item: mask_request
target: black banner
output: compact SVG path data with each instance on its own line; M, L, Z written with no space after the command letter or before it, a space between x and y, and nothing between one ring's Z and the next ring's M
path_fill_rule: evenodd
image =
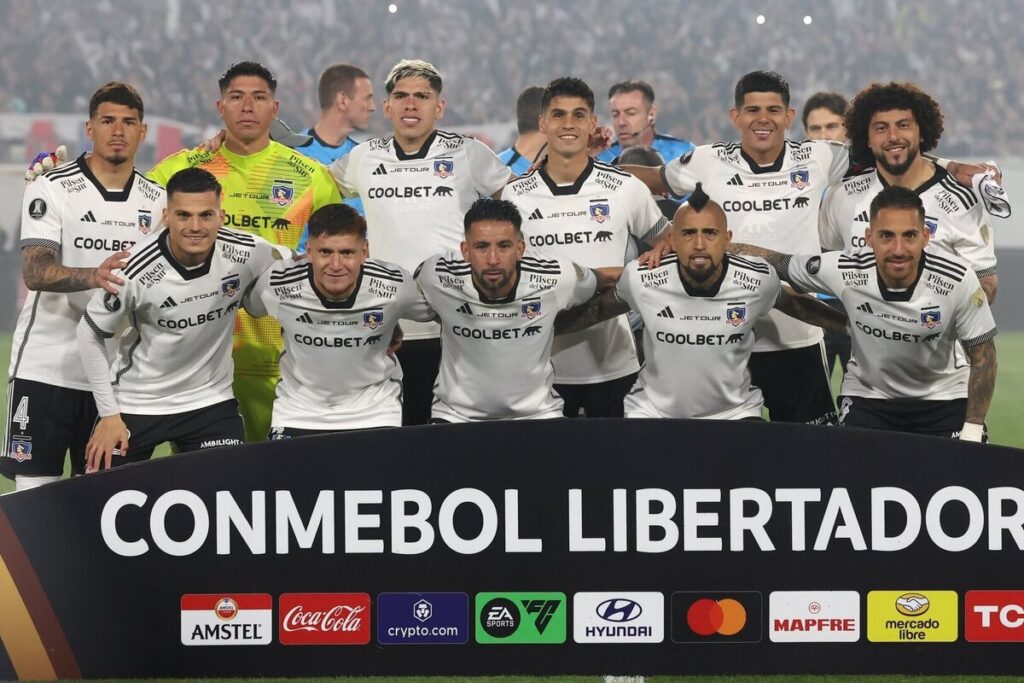
M1004 642L1024 642L1024 463L1018 450L890 433L784 424L621 420L559 420L396 429L307 438L171 457L0 498L0 676L61 677L568 674L811 673L1020 673Z

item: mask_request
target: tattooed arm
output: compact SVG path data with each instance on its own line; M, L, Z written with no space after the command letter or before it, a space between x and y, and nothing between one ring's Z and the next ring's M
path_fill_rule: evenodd
M970 346L966 349L970 360L970 372L969 376L966 415L966 423L981 426L984 422L989 409L994 390L997 367L996 351L994 340L990 338L982 343Z
M630 307L616 296L614 286L596 294L587 302L579 306L560 312L555 321L555 335L580 331L600 322L613 318L628 311Z
M982 288L986 295L987 300L990 306L994 303L998 287L998 274L992 274L979 279Z
M101 287L108 292L117 294L117 291L112 284L123 284L123 280L113 275L111 271L125 267L129 252L124 251L118 252L106 258L98 268L76 268L66 267L61 264L58 252L49 246L31 245L22 248L21 261L23 277L28 290L56 292L75 292Z
M791 255L778 252L768 249L747 244L734 242L728 246L727 251L738 255L746 255L759 257L765 259L777 272L780 278L785 281L789 280L789 273L788 269Z
M848 321L846 314L820 302L816 297L803 294L799 294L787 286L783 285L776 303L775 308L787 315L812 325L831 331L845 334Z

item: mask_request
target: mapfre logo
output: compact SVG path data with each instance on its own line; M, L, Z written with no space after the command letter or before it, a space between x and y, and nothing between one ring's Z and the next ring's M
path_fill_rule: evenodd
M366 645L370 639L370 596L365 593L305 593L293 594L285 593L279 597L279 642L283 645Z
M1024 591L1004 591L976 590L967 592L965 596L965 639L970 642L1024 642Z
M772 642L857 642L860 634L860 597L857 591L776 591L769 594L769 637Z

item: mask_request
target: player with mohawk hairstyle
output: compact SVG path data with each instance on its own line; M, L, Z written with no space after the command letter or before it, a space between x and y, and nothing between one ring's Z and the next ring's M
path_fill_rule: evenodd
M847 317L809 297L797 296L783 288L776 272L764 259L726 254L731 238L725 211L697 184L687 202L676 211L669 238L674 252L665 256L657 267L631 262L625 268L615 288L593 298L586 307L575 309L569 330L633 309L645 321L643 343L646 360L635 385L625 398L625 417L662 418L761 419L764 400L759 388L752 385L747 367L754 343L753 324L773 308L811 324L843 330Z

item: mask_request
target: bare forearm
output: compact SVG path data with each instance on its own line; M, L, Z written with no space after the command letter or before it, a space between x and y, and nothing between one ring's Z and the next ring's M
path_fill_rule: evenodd
M788 280L788 268L791 255L785 254L768 249L748 244L740 243L731 243L727 250L732 254L754 256L765 259L777 272L782 280Z
M980 279L980 284L986 295L989 305L993 304L995 300L998 287L998 276L995 274L991 274Z
M997 368L996 351L994 341L989 340L967 350L971 363L968 385L968 389L966 413L966 422L977 424L983 424L989 410L994 390Z
M614 287L594 296L586 303L559 313L555 322L555 335L580 331L605 320L611 319L628 311L629 307L616 296Z
M34 291L68 292L83 291L97 287L95 268L72 268L61 265L56 250L42 246L30 246L22 248L22 274L27 288Z
M846 314L823 303L814 297L796 293L785 285L776 307L785 314L809 324L817 326L832 332L845 333L848 322Z

